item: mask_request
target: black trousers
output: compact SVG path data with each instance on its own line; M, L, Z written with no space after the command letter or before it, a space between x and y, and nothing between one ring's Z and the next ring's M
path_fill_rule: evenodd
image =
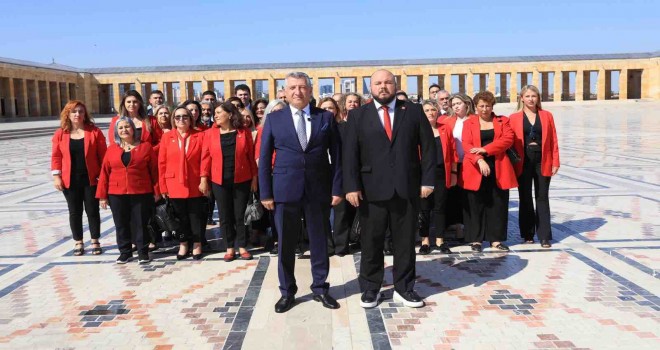
M330 229L329 215L331 206L326 202L321 202L316 199L312 200L304 197L301 202L291 203L275 203L274 220L279 236L278 253L279 259L278 266L279 288L282 296L294 296L298 290L294 273L295 267L295 248L299 244L303 229L303 222L300 217L305 217L305 223L308 234L312 275L312 282L311 289L314 294L326 294L330 285L326 282L329 271L329 259L327 255L327 239Z
M201 236L206 233L202 229L205 225L207 217L207 214L205 205L206 197L200 196L202 197L186 198L170 198L176 216L180 221L181 228L177 234L180 242L186 242L201 243Z
M74 240L79 241L83 240L83 225L82 220L83 208L87 216L90 233L92 239L98 239L100 236L100 225L99 200L95 198L97 186L89 186L89 180L86 174L77 178L72 174L69 188L65 188L63 191L67 203L69 214L69 222L72 235Z
M122 195L109 195L108 201L111 209L116 230L116 237L118 248L121 253L126 253L130 254L132 249L131 243L134 243L139 251L146 251L148 244L149 237L148 236L147 225L153 213L154 207L154 198L152 193L146 194Z
M394 262L393 275L394 287L397 292L401 293L413 290L415 282L415 241L417 217L420 205L418 199L404 199L395 194L394 198L384 201L364 201L360 203L359 213L362 226L361 243L362 250L360 268L359 281L361 292L369 290L377 291L381 288L384 272L384 255L383 250L386 229L390 226L393 248L393 258Z
M436 170L436 174L433 194L428 197L421 200L421 211L422 215L426 215L427 212L430 218L426 221L428 224L420 229L420 237L441 238L445 238L446 218L446 206L449 189L446 188L446 177L444 167L438 167Z
M541 174L541 156L540 152L526 152L521 175L518 177L519 205L519 225L521 237L525 240L533 240L535 232L538 236L539 240L551 240L552 236L550 215L549 194L549 188L551 177L546 177ZM534 187L534 196L536 204L536 211L532 197L532 184Z
M509 190L503 190L497 187L495 180L495 175L492 171L490 176L482 178L481 185L478 191L466 191L470 209L469 220L466 226L465 235L465 242L471 242L493 241L501 242L507 240Z
M251 181L242 182L237 184L229 181L222 181L226 184L220 185L212 182L212 190L215 196L219 210L219 226L226 243L227 248L231 249L236 247L243 248L247 247L247 238L246 227L244 223L245 212L250 196L250 190Z
M328 236L328 252L336 254L347 254L349 251L350 231L356 215L357 209L351 205L348 201L344 200L337 205L333 207L334 213L333 229L331 235Z
M214 211L216 204L216 200L213 191L211 191L209 201L208 211L208 215L207 220L212 220L213 218Z
M465 227L469 221L469 207L467 197L467 191L458 185L448 189L445 211L446 215L446 225L463 224ZM462 163L458 163L457 178L461 179Z

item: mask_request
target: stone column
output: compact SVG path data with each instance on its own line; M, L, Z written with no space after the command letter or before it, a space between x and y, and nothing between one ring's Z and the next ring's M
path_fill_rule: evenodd
M400 89L408 94L408 93L407 74L401 74L400 76L400 80L399 85Z
M233 83L231 79L225 79L224 82L224 97L225 101L229 98L233 96Z
M254 80L252 79L247 78L245 79L246 83L245 83L250 89L250 100L254 100L256 99L255 96L256 90L254 84Z
M597 88L597 100L605 100L607 96L609 89L606 83L606 70L602 68L598 71Z
M535 68L534 67L532 74L532 85L539 87L540 85L540 75L539 71Z
M479 81L479 91L483 91L488 90L487 84L486 73L480 73L479 75L478 73Z
M271 75L268 79L268 90L271 91L272 91L272 96L271 94L270 100L273 100L277 98L277 91L276 80ZM316 89L320 89L319 86L319 84L317 84ZM317 95L315 96L318 96L318 90L316 91Z
M560 100L564 100L564 99L568 101L570 98L570 72L562 72L561 78L562 80L562 95L564 97Z
M364 87L364 78L361 76L356 76L356 92L361 96L363 95Z
M13 117L17 116L16 105L15 100L16 102L16 96L14 86L14 78L8 78L8 90L5 95L5 105L6 115L9 117Z
M628 90L627 92L628 84L628 71L626 68L622 68L620 72L619 79L619 98L620 100L624 100L628 99Z
M148 104L148 95L146 95L146 92L142 90L142 83L136 76L133 83L135 87L135 90L141 94L143 98L144 102Z
M527 72L522 72L520 73L521 77L521 81L519 89L527 85L529 85L528 79L528 75Z
M187 98L188 82L187 82L183 80L179 81L179 89L180 87L179 94L179 103L183 102L188 99Z
M510 101L512 102L516 102L518 97L519 92L518 81L517 82L518 72L513 70L510 74Z
M503 99L510 98L510 92L507 88L507 73L500 73L500 93ZM495 79L495 75L493 75L493 79Z
M496 83L496 72L492 71L488 73L488 90L492 92L493 93L495 93ZM506 95L501 91L506 89L505 85L503 90L502 86L500 88L500 96L504 97Z
M584 99L584 71L580 69L576 72L575 83L576 81L575 92L575 100L578 101L583 101Z
M467 87L465 92L468 96L472 97L474 94L474 76L472 72L468 72L466 75L466 83Z
M555 71L554 74L554 81L553 102L557 102L561 101L562 91L562 72L560 71Z
M334 89L334 93L342 93L341 84L341 77L337 76L335 77L333 77Z
M42 115L48 116L52 116L54 114L51 110L51 108L50 85L48 81L44 81L44 84L40 84L40 86L45 86L43 87L45 88L40 91L42 100L43 99L45 99L45 108L42 108Z
M438 84L442 90L443 89L449 91L446 86L446 78L445 80L446 75L444 74L438 74ZM451 80L450 78L449 80Z
M451 94L452 88L452 83L451 74L446 74L448 75L443 75L442 82L442 84L440 84L440 76L439 79L439 85Z
M458 74L458 86L459 84L458 91L461 93L468 94L468 92L466 89L466 80L467 74Z
M29 97L27 85L27 80L25 79L20 79L22 80L21 84L22 84L21 98L19 100L19 109L22 109L22 113L24 117L29 117L31 114L29 110Z
M40 99L39 87L38 80L35 79L31 85L31 86L34 91L34 98L32 101L31 108L30 115L33 116L41 116ZM28 91L28 98L30 95L30 91ZM30 88L30 84L28 84L27 87Z
M541 74L540 72L541 78L541 95L542 101L548 101L549 99L549 73L547 72L542 72Z
M112 83L113 95L113 105L114 109L117 114L119 113L121 109L120 106L121 100L119 84L119 83L114 82L116 83Z

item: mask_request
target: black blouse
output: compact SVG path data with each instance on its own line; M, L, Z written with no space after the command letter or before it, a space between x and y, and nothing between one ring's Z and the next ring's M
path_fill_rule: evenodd
M131 152L129 151L124 151L121 156L121 160L124 166L127 167L130 162L131 158Z
M85 161L84 144L84 138L80 139L70 139L70 144L69 144L71 160L71 174L79 176L86 175L88 174Z
M223 159L223 182L228 181L233 183L235 171L235 160L236 138L237 132L228 132L230 133L220 134L220 139L222 151Z
M444 157L443 152L442 143L439 136L437 136L436 138L435 136L435 141L437 157L437 164L435 164L439 167L444 167Z
M481 143L481 147L483 147L493 142L495 133L494 134L494 129L491 129L487 130L481 130L480 133ZM495 160L494 156L490 155L485 157L484 158L484 159L487 163L491 169L491 174L493 173L495 165Z
M540 145L542 144L542 125L540 117L537 112L534 125L531 124L529 120L525 114L523 114L524 118L523 119L523 127L524 139L525 145L529 145L532 141Z

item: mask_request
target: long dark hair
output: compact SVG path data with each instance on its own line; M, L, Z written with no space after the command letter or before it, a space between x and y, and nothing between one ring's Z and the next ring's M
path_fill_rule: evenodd
M202 121L201 120L201 114L202 110L201 105L198 101L192 100L187 100L180 104L180 106L187 108L188 105L193 104L197 106L198 111L198 115L197 119L193 125L191 119L191 126L194 127L202 127L203 125Z
M230 102L224 102L224 103L217 105L214 110L214 114L217 109L220 108L224 111L230 114L230 118L229 121L231 126L235 129L239 129L243 128L242 116L237 108Z
M139 101L138 114L139 115L138 119L143 122L145 128L150 132L152 132L151 123L151 118L147 115L146 110L144 106L144 101L140 93L135 90L128 90L124 95L121 101L120 106L120 117L125 116L130 117L128 112L125 106L125 102L128 97L134 97Z

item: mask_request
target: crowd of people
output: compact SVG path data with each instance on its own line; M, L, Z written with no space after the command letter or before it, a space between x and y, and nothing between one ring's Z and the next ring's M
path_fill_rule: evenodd
M434 83L429 89L429 99L417 103L409 101L404 91L397 91L393 74L380 69L371 76L371 96L367 99L356 93L337 94L314 101L309 76L296 71L287 75L285 87L274 100L252 100L248 85L237 85L232 96L221 102L213 91L204 92L200 100L188 100L170 107L161 91L151 91L146 104L138 91L127 90L105 136L95 124L83 101L68 101L60 115L61 126L52 137L52 172L55 186L67 199L75 256L84 255L82 215L84 210L88 218L92 254L102 254L100 235L100 208L111 210L115 226L120 265L130 261L135 250L140 264L151 261L151 253L163 245L163 234L146 229L156 204L167 200L180 227L174 234L179 243L176 259L201 259L208 246L206 232L209 225L215 225L214 212L217 205L219 230L227 248L223 260L253 259L249 243L266 235L265 249L279 255L280 299L274 309L283 313L293 306L297 289L293 272L296 255L304 250L302 242L308 242L312 265L314 299L330 309L339 307L327 291L328 258L333 255L343 256L361 246L362 254L359 282L362 291L361 306L376 307L383 278L383 255L393 254L395 298L411 308L425 305L414 291L415 254L452 253L447 232L469 244L473 252L482 252L484 240L495 251L510 251L506 244L510 188L519 188L519 230L524 243L532 244L536 235L543 249L551 247L552 238L548 195L550 181L559 169L558 141L552 114L542 108L539 89L530 85L522 87L515 112L508 117L494 114L495 97L490 91L479 91L473 98L461 93L451 94ZM245 224L246 207L257 198L266 210L262 218ZM422 240L417 252L414 247L418 237ZM361 235L355 242L356 224Z

